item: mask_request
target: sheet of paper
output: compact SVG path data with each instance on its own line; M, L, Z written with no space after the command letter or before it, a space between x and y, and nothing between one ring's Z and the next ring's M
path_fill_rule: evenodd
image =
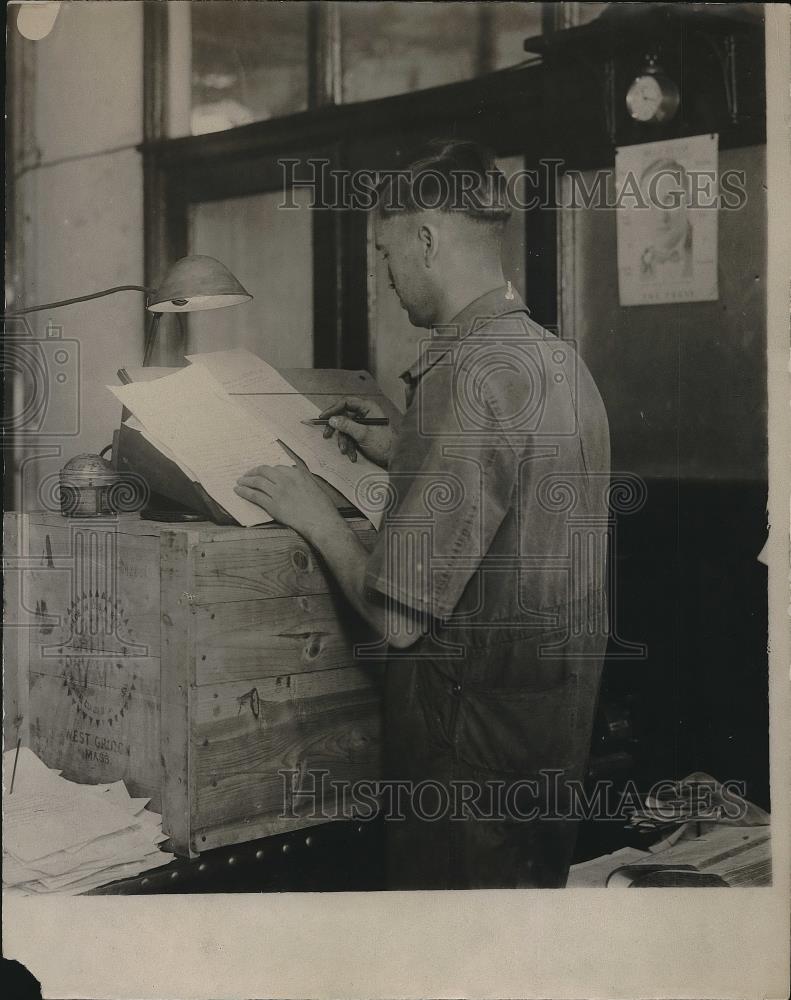
M15 785L14 792L5 797L4 808L5 812L4 837L5 848L19 860L25 862L44 857L58 851L88 842L98 837L128 828L133 820L129 814L110 803L105 803L97 798L87 810L84 801L74 796L67 787L56 793L48 788L43 790L37 786L19 787Z
M359 454L355 464L339 452L336 440L323 438L323 428L306 426L301 422L318 416L320 409L298 392L272 367L249 351L239 349L186 356L193 365L204 367L258 420L275 431L277 437L303 460L311 472L326 480L367 517L378 530L383 512L371 498L381 493L373 485L386 482L386 472Z
M133 415L123 422L128 427L139 432L142 436L168 459L174 463L193 483L197 478L196 474L185 465L158 439Z
M103 885L126 878L133 877L151 869L167 864L174 859L174 855L163 852L158 852L154 855L97 872L89 873L76 880L56 886L38 881L30 883L26 888L29 893L43 893L57 891L66 892L70 894L80 894Z
M96 871L143 857L156 848L150 835L138 828L107 836L83 846L80 850L69 855L58 854L26 863L26 867L34 873L33 877L43 880L48 879L62 879L63 885L89 871Z
M238 496L234 491L237 479L259 464L293 464L278 443L271 428L257 420L231 397L203 365L192 365L172 375L150 382L108 387L156 439L160 440L181 462L194 472L204 489L233 517L244 527L264 523L273 519L258 506Z
M653 855L649 861L656 863L691 864L700 871L718 874L732 885L747 883L758 884L771 876L771 841L769 828L765 826L745 827L735 827L722 825L699 837L682 841L673 845L666 851Z
M190 363L203 366L218 380L229 393L240 394L247 392L273 394L298 394L297 390L275 369L258 356L243 348L233 349L185 356Z
M26 895L35 894L58 893L79 894L121 879L128 878L167 864L176 856L170 853L155 850L150 853L132 860L121 861L115 864L97 869L88 868L59 877L32 878L22 883L4 887L3 894L17 891Z
M56 852L41 858L25 861L26 867L35 873L35 877L56 876L88 867L103 867L143 855L152 849L155 844L166 838L161 833L161 820L152 826L137 822L137 816L129 820L134 824L121 831L104 835L78 847Z
M146 809L147 798L131 797L123 781L96 785L69 782L57 771L49 769L29 748L20 748L18 760L14 749L3 754L4 802L3 887L35 893L58 892L83 892L90 888L167 863L174 857L156 846L166 839L161 827L161 816ZM10 782L15 763L16 770L12 792Z

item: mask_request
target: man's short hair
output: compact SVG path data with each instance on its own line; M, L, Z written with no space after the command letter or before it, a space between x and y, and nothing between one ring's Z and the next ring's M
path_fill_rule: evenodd
M379 212L386 217L402 212L437 210L445 212L458 212L479 222L503 225L509 220L511 211L506 192L507 182L492 153L474 141L437 139L429 143L421 154L404 169L387 173L377 187Z

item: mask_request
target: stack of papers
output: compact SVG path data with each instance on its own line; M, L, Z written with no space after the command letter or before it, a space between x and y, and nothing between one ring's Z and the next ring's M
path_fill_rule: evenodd
M225 391L248 412L253 420L272 431L276 438L301 458L311 473L325 480L366 516L377 530L381 524L387 474L359 452L355 464L340 453L335 439L324 439L323 428L305 424L319 416L319 408L299 392L270 365L246 349L234 349L186 356L189 362L206 370L220 383Z
M674 865L688 865L697 871L717 875L731 886L747 885L756 886L771 884L771 844L770 829L765 826L741 827L723 825L705 833L701 836L680 840L665 850L654 854L649 860L651 864Z
M108 387L138 420L147 439L185 472L192 481L199 482L210 496L241 525L250 526L268 522L273 519L261 508L236 494L234 488L239 478L258 465L294 465L269 428L252 422L247 411L230 397L223 387L203 366L192 365L164 378L118 387Z
M386 474L360 454L355 465L339 452L335 442L324 438L320 427L307 427L303 422L317 417L320 411L267 363L244 349L187 356L189 367L159 379L108 387L133 415L131 425L224 508L242 526L252 526L273 520L264 510L233 492L237 479L258 465L294 465L283 445L300 457L310 471L327 481L378 527L382 519L381 490L376 486L386 480Z
M86 785L63 780L59 771L51 770L28 748L20 748L14 774L16 750L4 752L3 837L3 891L17 894L54 893L78 894L118 879L129 877L173 861L174 855L162 851L156 846L166 839L161 827L161 816L145 809L149 799L130 797L123 781L102 785Z
M631 885L636 872L645 866L648 870L688 868L700 873L718 875L728 886L763 886L772 884L771 836L769 828L764 826L744 827L722 825L697 837L690 834L686 839L676 840L670 838L644 852L628 846L611 854L572 866L567 883L568 888L595 887L619 887Z

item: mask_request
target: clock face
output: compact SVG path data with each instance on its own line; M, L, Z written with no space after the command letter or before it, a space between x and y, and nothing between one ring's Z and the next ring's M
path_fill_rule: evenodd
M656 119L663 103L664 95L662 88L655 75L643 75L638 77L632 82L626 97L627 108L632 118L638 121L646 122Z

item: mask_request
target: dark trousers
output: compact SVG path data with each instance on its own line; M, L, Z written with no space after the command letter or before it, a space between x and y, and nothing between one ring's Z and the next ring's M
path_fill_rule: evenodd
M400 658L388 664L386 691L386 771L392 793L385 801L388 887L394 889L564 887L568 875L578 826L574 808L574 784L584 782L607 636L597 632L568 638L559 643L548 635L475 648L464 659Z

